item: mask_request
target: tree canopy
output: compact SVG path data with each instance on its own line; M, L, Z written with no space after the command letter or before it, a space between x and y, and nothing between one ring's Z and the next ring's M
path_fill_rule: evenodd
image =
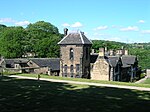
M8 27L4 25L0 25L0 54L6 58L17 58L21 57L27 53L35 53L37 57L43 57L41 58L48 57L59 57L59 47L57 44L57 42L61 40L62 34L59 33L58 28L53 25L50 23L42 21L38 21L38 22L31 24L29 24L26 28L20 27Z
M52 24L48 22L40 21L37 22L32 24L29 24L26 28L20 27L8 27L5 25L0 24L0 55L5 57L6 58L20 58L28 53L33 53L37 55L35 56L40 58L52 57L59 57L59 45L56 44L62 39L63 35L64 34L60 34L57 27L56 27ZM130 56L131 55L135 55L137 56L139 60L139 64L143 69L150 68L150 43L139 43L129 44L118 42L110 41L98 40L94 40L92 41L93 43L92 48L96 50L98 53L99 48L103 47L107 47L109 49L107 50L112 49L114 50L119 49L123 46L127 49L129 49Z

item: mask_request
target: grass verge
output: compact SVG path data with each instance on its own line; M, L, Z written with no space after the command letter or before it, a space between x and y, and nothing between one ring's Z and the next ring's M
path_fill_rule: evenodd
M129 86L144 87L150 88L150 83L148 84L149 83L143 84L132 83L128 82L130 83L126 82L123 82L111 81L93 80L88 79L76 78L61 77L55 76L41 75L39 76L42 78L56 79L63 80L69 80L73 81L88 82L96 83L107 84L120 85ZM37 74L18 74L16 75L23 76L32 77L36 77L37 79Z
M150 78L147 79L143 82L141 83L146 84L150 84Z

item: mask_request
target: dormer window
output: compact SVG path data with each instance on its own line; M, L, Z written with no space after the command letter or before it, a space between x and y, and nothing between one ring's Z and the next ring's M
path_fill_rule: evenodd
M73 60L74 58L74 52L73 48L70 48L70 60Z

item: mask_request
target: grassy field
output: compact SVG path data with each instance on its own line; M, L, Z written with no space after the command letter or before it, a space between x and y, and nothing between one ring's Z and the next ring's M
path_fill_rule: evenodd
M145 84L139 84L135 83L123 82L110 81L106 81L94 80L87 79L77 78L70 78L64 77L52 76L44 75L40 75L41 78L48 78L52 79L67 80L75 81L86 82L99 83L103 84L107 84L120 85L132 86L141 87L145 87L150 88L150 83L148 84L149 83ZM35 77L37 77L37 74L17 74L20 76Z
M91 86L85 85L81 85L62 83L58 83L43 81L31 80L23 79L19 79L7 77L4 77L0 79L0 112L150 112L150 92L144 92L135 90L121 89L102 87Z
M146 79L143 83L144 84L150 84L150 78Z

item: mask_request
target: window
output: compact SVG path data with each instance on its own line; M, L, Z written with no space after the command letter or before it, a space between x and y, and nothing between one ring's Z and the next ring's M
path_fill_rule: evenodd
M70 72L73 73L74 71L73 65L71 65L70 68Z
M18 66L19 65L15 64L15 68L18 68Z
M67 65L64 65L64 76L67 77Z
M74 56L74 53L73 48L70 48L70 60L73 60Z
M70 77L73 77L74 72L74 68L72 64L70 67Z
M64 72L67 73L67 65L64 65Z
M78 73L80 70L80 65L78 64L76 64L76 72Z

